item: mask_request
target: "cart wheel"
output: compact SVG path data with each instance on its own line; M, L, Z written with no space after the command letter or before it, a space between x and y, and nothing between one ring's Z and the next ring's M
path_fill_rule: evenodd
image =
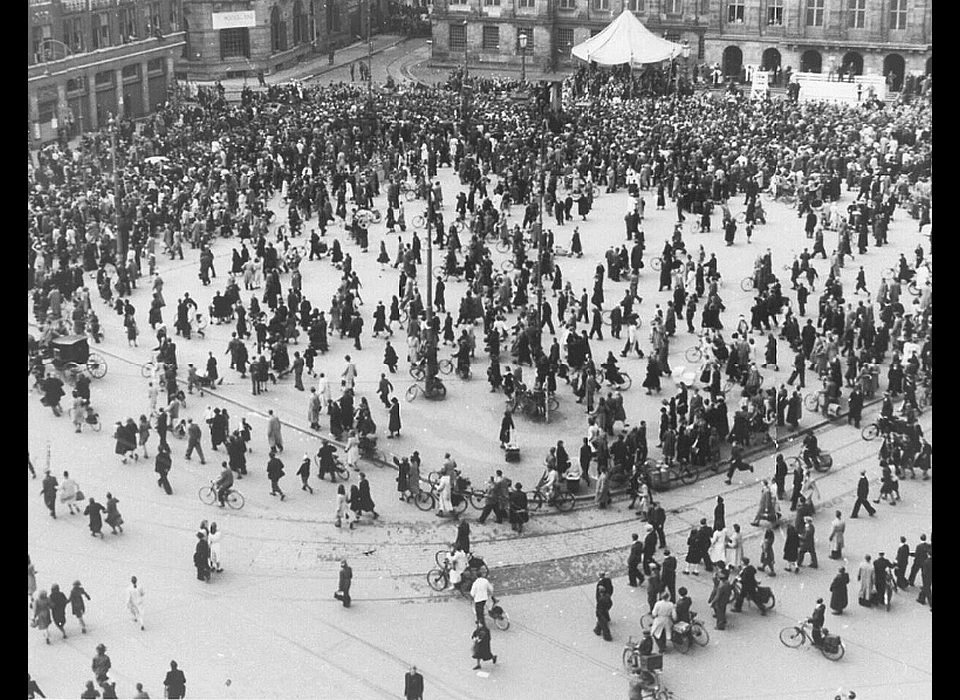
M87 364L87 368L90 372L92 376L99 379L104 377L107 372L107 363L99 353L91 352L88 357Z

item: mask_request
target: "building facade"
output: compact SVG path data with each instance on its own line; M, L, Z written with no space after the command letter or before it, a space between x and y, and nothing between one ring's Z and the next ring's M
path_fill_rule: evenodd
M625 9L633 11L649 30L676 42L688 41L691 48L690 65L720 64L725 76L742 76L746 65L771 69L776 65L821 73L847 66L859 74L895 74L898 83L908 74L932 73L932 0L433 0L433 62L450 65L466 61L471 65L519 66L521 62L520 34L527 34L526 62L545 71L560 71L572 67L571 47L597 34Z
M167 88L174 75L174 62L185 48L181 0L28 0L28 114L31 141L42 143L96 129L105 125L110 116L137 118L147 115L167 99Z
M385 18L386 0L234 0L225 2L212 0L183 0L188 35L189 51L178 65L178 72L192 80L208 80L237 77L254 78L261 70L268 74L291 66L317 53L323 54L367 36L368 18L371 32L376 33Z

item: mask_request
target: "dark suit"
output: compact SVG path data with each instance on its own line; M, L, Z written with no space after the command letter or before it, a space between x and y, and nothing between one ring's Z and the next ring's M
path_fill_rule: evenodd
M676 558L672 554L664 558L661 567L661 577L662 589L669 590L671 597L671 601L676 601L676 572L678 563Z
M645 575L650 575L649 563L653 561L657 546L657 534L655 530L651 530L644 538L643 549L643 571Z
M409 671L405 677L404 697L408 700L422 700L424 685L423 677L419 672Z
M853 511L850 518L856 518L862 505L870 515L875 515L875 510L869 501L869 481L865 475L860 477L857 488L857 499L854 506Z
M910 555L909 545L905 543L898 548L896 556L896 581L898 586L905 589L908 584L906 573Z
M917 574L921 569L928 556L932 552L932 548L930 544L922 541L917 546L912 555L915 559L908 579L911 586L914 586Z
M643 558L644 543L638 540L632 543L627 563L628 571L629 585L635 587L642 583L644 576L638 568Z

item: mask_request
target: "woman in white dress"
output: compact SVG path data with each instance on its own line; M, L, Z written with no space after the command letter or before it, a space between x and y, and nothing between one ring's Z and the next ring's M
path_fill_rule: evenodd
M213 571L219 572L223 571L221 564L221 547L222 533L218 528L217 523L211 523L208 538L208 542L210 550L210 566Z
M355 431L351 431L346 444L346 462L348 467L357 470L359 469L357 465L360 457L359 448L359 442Z
M443 516L452 512L453 508L452 501L452 477L448 474L444 474L440 479L438 484L439 506L437 516Z
M653 607L652 611L653 621L651 629L651 634L656 641L660 652L663 653L666 649L666 644L672 637L674 619L676 615L675 610L675 605L670 600L670 595L669 591L662 591L657 602Z
M340 483L337 488L336 504L335 523L335 527L341 527L343 522L346 521L349 523L349 528L352 529L354 525L350 518L347 498L344 485Z
M715 530L713 534L708 552L711 562L715 564L725 560L726 548L726 529Z
M739 524L733 524L733 531L726 539L725 551L727 565L738 571L742 564L743 548L742 536Z

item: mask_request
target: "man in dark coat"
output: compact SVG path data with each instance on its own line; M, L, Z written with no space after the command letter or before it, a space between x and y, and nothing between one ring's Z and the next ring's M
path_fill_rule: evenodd
M916 546L915 550L912 554L914 561L908 580L910 586L914 586L917 574L922 568L924 563L932 554L932 547L927 541L926 535L922 534L920 538L920 543Z
M727 622L727 607L731 598L731 587L728 574L724 571L720 576L719 582L709 597L708 602L712 607L716 621L715 628L719 630L725 630Z
M159 476L158 481L158 485L163 488L168 495L172 495L172 489L167 476L172 466L169 446L162 444L158 447L158 452L155 459L155 471Z
M863 405L863 396L858 387L854 387L849 397L848 420L848 424L853 423L859 430L861 420Z
M652 525L647 524L647 532L644 539L643 554L643 571L645 575L650 576L650 564L654 561L654 557L657 547L657 534Z
M605 641L612 641L612 637L609 629L610 616L609 612L612 607L612 598L609 592L605 588L601 588L598 582L596 601L596 624L594 628L594 633L599 636L602 636Z
M341 567L339 572L338 589L334 597L342 601L343 607L349 608L351 604L350 590L352 582L352 570L345 558L341 562Z
M669 591L671 597L670 601L676 601L676 574L678 563L676 557L671 554L670 550L664 550L664 559L661 565L661 581L662 589Z
M878 556L873 562L874 570L875 599L878 604L883 603L887 582L887 570L893 567L891 562L885 558L884 552L880 552Z
M858 518L858 514L861 506L865 508L870 516L875 516L875 510L869 501L869 481L866 475L866 471L862 469L857 488L857 498L850 518Z
M165 690L165 697L170 698L183 698L185 694L185 685L186 681L184 673L179 669L176 661L170 661L170 671L167 672L164 682Z
M417 671L417 667L413 666L409 672L405 675L404 700L423 700L424 680L422 675Z
M700 522L700 527L698 531L699 543L699 547L698 551L702 553L704 567L707 572L713 572L713 565L709 555L710 544L712 540L713 530L707 523L706 518L702 518Z
M638 587L643 581L644 576L638 568L643 558L643 554L644 544L640 541L638 533L633 533L632 538L633 542L631 546L627 562L629 583L630 587Z
M848 604L848 598L847 589L850 579L844 567L841 566L838 571L830 586L831 596L830 606L832 614L841 614Z
M648 522L653 528L653 530L658 539L660 549L666 547L664 528L666 516L665 510L659 502L654 502L648 515Z
M906 576L906 572L909 561L910 553L910 549L905 536L900 536L900 545L896 554L896 581L898 588L905 589L909 586Z

